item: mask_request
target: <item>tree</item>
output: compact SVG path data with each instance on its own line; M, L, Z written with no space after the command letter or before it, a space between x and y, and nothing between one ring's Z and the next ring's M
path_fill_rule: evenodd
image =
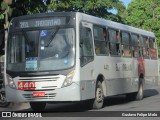
M76 11L85 13L96 16L104 18L107 18L115 21L122 22L123 22L119 14L116 15L112 13L108 12L108 10L114 9L118 10L118 13L120 13L120 12L125 10L125 8L123 4L120 0L49 0L48 6L48 10L51 11Z
M8 17L11 16L12 12L11 3L12 5L12 0L1 0L0 3L0 7L1 5L0 10L0 23L2 23L4 21L6 25L6 22L8 22ZM8 26L4 26L5 28ZM5 18L5 22L4 20ZM0 24L0 26L1 26L1 25Z
M46 5L44 4L42 0L33 0L35 1L29 0L24 0L26 1L18 0L0 0L0 6L1 4L0 10L0 26L2 26L1 24L4 24L5 21L4 20L7 16L7 20L9 20L9 21L14 17L30 14L38 13L43 12L45 12L47 9ZM7 15L6 17L6 13L7 11ZM2 27L1 29L3 29Z
M42 0L15 0L17 1L13 3L13 10L12 17L20 16L25 15L39 13L44 12L48 9L47 8L43 2Z
M13 3L10 8L12 8L13 11L11 15L11 18L18 16L37 13L49 11L77 11L89 14L100 17L109 19L120 22L124 22L121 18L120 13L125 10L125 6L123 4L120 0L82 0L13 0ZM119 13L115 15L107 10L112 10L110 9L116 9L118 12ZM0 19L4 19L4 17L1 13L0 15ZM9 1L7 0L2 0L5 1Z
M0 7L1 5L0 10L0 20L4 19L4 16L5 12L9 12L7 14L11 15L12 9L10 7L11 3L12 5L12 0L0 0Z
M4 29L7 29L9 24L9 21L14 17L20 16L23 15L32 14L36 13L45 12L47 9L46 5L44 4L42 0L0 0L0 7L1 5L0 10L0 56L2 52L1 52L4 46L4 39L7 34L6 35Z
M127 13L125 17L126 23L135 27L136 27L147 30L154 32L158 40L158 44L160 45L160 6L159 8L160 4L160 1L158 0L134 0L128 5L127 12Z

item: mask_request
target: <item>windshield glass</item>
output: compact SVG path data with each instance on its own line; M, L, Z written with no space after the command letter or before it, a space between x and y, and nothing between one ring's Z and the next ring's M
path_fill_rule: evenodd
M74 65L75 49L75 32L73 28L57 28L59 27L52 29L47 29L31 31L26 31L22 30L21 32L18 32L10 34L8 42L7 53L8 53L7 58L7 70L14 71L40 71L57 70L66 69L71 67Z

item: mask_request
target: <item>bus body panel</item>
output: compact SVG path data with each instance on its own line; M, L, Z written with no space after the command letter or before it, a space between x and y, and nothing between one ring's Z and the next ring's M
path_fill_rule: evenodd
M158 61L157 60L145 59L145 84L146 88L150 88L156 86L154 85L158 85Z
M121 94L126 93L133 92L137 91L138 87L138 72L136 72L137 70L137 60L130 60L130 58L124 58L112 57L112 58L108 56L109 57L101 57L97 56L95 59L95 62L98 62L102 64L95 64L95 73L98 73L95 75L102 74L104 76L106 85L106 90L107 96ZM102 68L104 69L101 69Z

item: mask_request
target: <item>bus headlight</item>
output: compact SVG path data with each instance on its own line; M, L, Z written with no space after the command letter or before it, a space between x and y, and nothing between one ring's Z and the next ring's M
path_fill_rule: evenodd
M72 80L74 75L74 71L73 71L68 74L67 75L65 80L62 86L63 87L64 87L68 86L72 84Z
M14 90L16 87L16 86L11 76L9 75L7 75L7 79L9 87L13 88Z

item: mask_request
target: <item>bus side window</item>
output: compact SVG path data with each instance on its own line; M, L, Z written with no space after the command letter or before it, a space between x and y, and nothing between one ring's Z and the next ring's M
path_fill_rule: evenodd
M80 50L81 48L80 52L81 66L83 66L88 63L92 61L93 61L94 56L93 55L93 45L92 41L93 43L92 37L92 33L90 28L84 27L81 26L80 31Z
M143 57L147 59L150 58L149 45L149 38L144 36L142 36L142 41L141 39L142 43L141 41L142 45L142 53Z
M107 55L108 54L107 49L107 45L105 40L106 38L106 29L103 27L98 26L94 26L94 30L93 28L94 32L94 37L95 51L96 55Z
M131 57L132 56L131 51L130 38L130 37L129 33L125 32L122 32L121 34L122 40L122 44L121 42L122 46L122 56L129 57Z
M109 45L110 55L119 56L120 56L120 48L119 44L120 46L119 34L118 30L110 29L108 30L109 38Z
M157 50L155 46L156 46L156 43L154 38L150 38L149 41L149 46L151 59L157 59Z
M141 55L140 50L140 43L139 36L135 34L131 34L131 41L132 49L132 53L133 57L140 57L140 53Z

